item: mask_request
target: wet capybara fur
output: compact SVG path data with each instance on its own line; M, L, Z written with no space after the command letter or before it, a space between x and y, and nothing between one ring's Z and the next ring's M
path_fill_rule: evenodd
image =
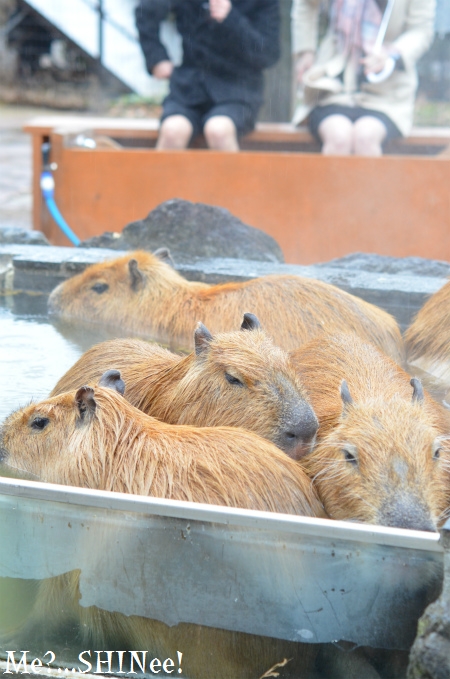
M0 456L3 462L36 475L42 481L172 499L313 516L323 516L323 511L302 468L269 442L251 433L235 428L201 428L168 425L146 415L129 404L122 396L124 385L117 370L105 373L97 387L84 387L20 409L6 419L0 431ZM103 646L83 646L87 648L115 648L114 643L128 643L130 649L147 648L159 658L176 657L176 649L191 649L184 657L183 669L188 676L221 679L256 677L284 657L295 657L292 667L309 662L311 649L294 644L185 624L170 628L159 622L133 616L129 617L79 605L78 570L44 582L39 591L31 623L38 628L62 628L67 620L77 623L84 644L108 644Z
M411 377L375 347L354 335L337 335L315 339L291 353L291 359L308 391L311 402L319 420L318 442L315 450L300 463L311 477L330 518L359 521L403 528L434 531L447 516L449 504L449 483L448 427L445 410L423 390L420 380Z
M101 343L88 350L59 381L52 392L51 396L77 388L81 384L96 384L104 372L111 367L120 370L126 385L125 396L129 402L144 412L170 424L188 424L198 426L236 426L250 430L271 441L296 460L311 450L318 426L318 421L309 403L306 391L289 361L287 353L275 346L252 314L245 314L241 330L212 336L201 323L195 332L195 351L189 356L180 357L154 344L138 340L119 339Z
M404 357L403 342L395 319L384 311L331 285L315 280L290 275L261 277L249 281L215 285L186 281L167 262L148 252L138 251L123 257L88 267L85 271L62 283L50 294L49 311L64 318L118 326L123 330L167 343L176 348L192 347L192 328L200 320L215 334L237 327L244 311L250 311L257 315L268 334L284 349L290 350L321 333L352 332L371 342L400 363Z
M412 367L416 367L434 376L448 388L450 388L450 280L440 290L430 297L418 313L404 335L408 363Z

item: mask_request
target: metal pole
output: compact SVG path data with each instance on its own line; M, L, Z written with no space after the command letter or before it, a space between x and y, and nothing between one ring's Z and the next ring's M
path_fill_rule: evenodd
M99 62L102 63L103 59L104 40L103 31L104 12L103 9L103 0L98 0L98 12L99 16L98 31L98 54Z

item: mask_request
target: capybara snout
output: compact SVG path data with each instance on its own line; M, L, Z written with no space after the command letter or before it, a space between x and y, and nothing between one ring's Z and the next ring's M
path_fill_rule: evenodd
M438 430L430 420L421 403L409 403L399 396L387 402L362 400L343 405L342 413L336 426L324 439L306 463L309 473L316 478L315 484L326 509L331 518L357 520L386 526L428 531L436 530L446 506L445 488L440 470L440 451L442 446Z
M390 504L385 505L380 513L380 517L379 524L392 527L399 527L430 532L435 532L437 528L436 523L433 519L427 506L419 499L406 494L403 494L398 497Z
M277 391L277 397L280 402L284 404L282 408L282 414L280 419L282 423L278 432L273 439L276 445L289 455L292 459L300 459L311 451L314 445L318 428L318 420L310 404L306 401L299 397L298 393L287 380L281 380L282 384Z

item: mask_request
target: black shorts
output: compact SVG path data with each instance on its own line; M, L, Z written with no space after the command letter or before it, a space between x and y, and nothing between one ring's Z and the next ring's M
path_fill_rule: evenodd
M208 119L214 116L220 115L230 117L236 128L239 137L253 130L256 122L259 106L252 106L248 102L235 101L231 101L223 103L216 103L205 94L205 100L198 104L192 105L188 105L178 100L170 93L163 102L163 112L161 118L161 122L166 118L173 115L183 115L190 121L193 127L193 133L192 138L194 138L203 131L203 127Z
M342 115L348 118L353 122L364 116L370 116L376 118L381 121L387 130L387 134L383 144L392 139L403 136L397 127L387 115L379 111L358 107L344 106L332 104L333 105L316 106L311 112L309 116L308 123L309 130L317 140L321 143L322 141L318 132L318 128L324 119L332 115Z

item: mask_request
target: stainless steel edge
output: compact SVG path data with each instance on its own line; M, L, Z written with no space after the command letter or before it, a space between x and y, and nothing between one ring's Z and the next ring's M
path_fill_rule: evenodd
M32 481L0 478L0 495L5 495L51 502L66 503L110 510L135 512L139 513L246 527L263 530L275 530L285 533L320 536L330 539L355 541L359 542L434 552L443 552L439 534L364 524L265 512L189 502L170 500L105 491L71 487Z

